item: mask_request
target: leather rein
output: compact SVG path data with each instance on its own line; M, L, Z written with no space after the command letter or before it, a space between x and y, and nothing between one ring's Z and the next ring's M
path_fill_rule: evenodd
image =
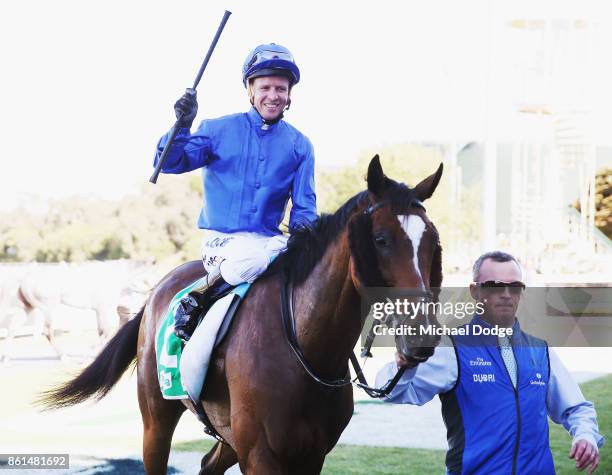
M389 395L399 381L407 367L399 368L393 379L384 386L380 388L371 387L368 383L354 351L351 354L349 358L356 375L352 380L349 374L339 379L326 379L318 376L306 359L300 347L296 331L296 325L293 307L293 285L285 271L280 271L281 283L280 287L281 305L281 316L285 337L291 349L305 371L317 383L330 388L341 388L353 384L362 389L372 398L383 398ZM370 350L374 340L373 332L371 330L371 339L369 335L361 352L361 356L366 358L371 356ZM369 206L363 213L367 215L371 215L384 206L385 202L378 202ZM431 294L429 290L415 292L421 297L431 300ZM421 201L414 199L412 205L425 209Z

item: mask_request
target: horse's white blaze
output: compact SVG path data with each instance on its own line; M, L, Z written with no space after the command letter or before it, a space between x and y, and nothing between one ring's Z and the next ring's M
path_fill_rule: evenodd
M426 225L423 219L417 215L398 215L397 217L403 230L412 243L413 249L413 262L415 269L422 281L422 277L419 266L418 257L418 251L421 239L426 228Z
M419 215L398 215L397 217L403 230L412 243L413 249L413 264L416 271L420 278L422 291L425 287L420 270L418 258L418 251L420 243L426 227L424 220ZM428 314L428 312L424 312L426 326L430 324Z

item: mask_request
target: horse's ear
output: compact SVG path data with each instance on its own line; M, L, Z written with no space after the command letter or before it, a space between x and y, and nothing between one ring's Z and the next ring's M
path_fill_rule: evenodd
M367 178L368 190L376 196L381 197L383 193L385 186L385 177L379 158L378 154L372 158L368 168Z
M414 191L417 197L420 201L424 201L432 196L439 183L443 170L443 165L442 162L436 172L420 182L419 184L415 186Z

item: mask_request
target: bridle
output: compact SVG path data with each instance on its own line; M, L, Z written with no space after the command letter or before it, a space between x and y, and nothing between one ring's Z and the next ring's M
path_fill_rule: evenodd
M382 398L387 396L393 389L399 381L406 368L404 367L399 368L395 376L388 384L381 388L375 388L368 385L358 360L354 352L351 352L350 359L356 374L355 379L351 379L348 373L344 378L330 380L318 376L306 359L301 349L297 338L295 321L293 309L293 285L287 277L286 272L281 272L281 315L285 336L291 349L301 365L308 375L317 383L323 386L334 389L341 388L353 384L362 389L371 397L376 398Z
M342 378L331 380L319 377L307 361L300 347L296 331L296 326L293 308L293 284L287 275L287 271L280 271L281 283L280 287L281 303L281 318L286 339L291 349L305 371L314 381L323 386L331 388L341 388L353 384L362 389L372 398L383 398L390 394L407 368L404 366L400 367L393 379L381 388L372 387L368 384L355 353L351 351L350 360L357 376L352 380L348 374ZM372 357L370 350L375 338L372 326L369 333L364 346L361 351L361 358ZM372 204L364 210L363 214L370 216L387 204L384 200ZM430 290L413 290L409 293L429 301L434 297ZM413 199L410 204L425 211L423 203L417 199Z

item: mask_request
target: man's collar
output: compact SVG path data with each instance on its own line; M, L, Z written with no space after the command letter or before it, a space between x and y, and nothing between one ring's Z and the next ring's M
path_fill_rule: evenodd
M282 120L282 113L280 118L275 122L270 124L266 124L262 117L253 105L247 113L248 118L252 125L258 129L265 130L269 130L275 127L280 120Z

